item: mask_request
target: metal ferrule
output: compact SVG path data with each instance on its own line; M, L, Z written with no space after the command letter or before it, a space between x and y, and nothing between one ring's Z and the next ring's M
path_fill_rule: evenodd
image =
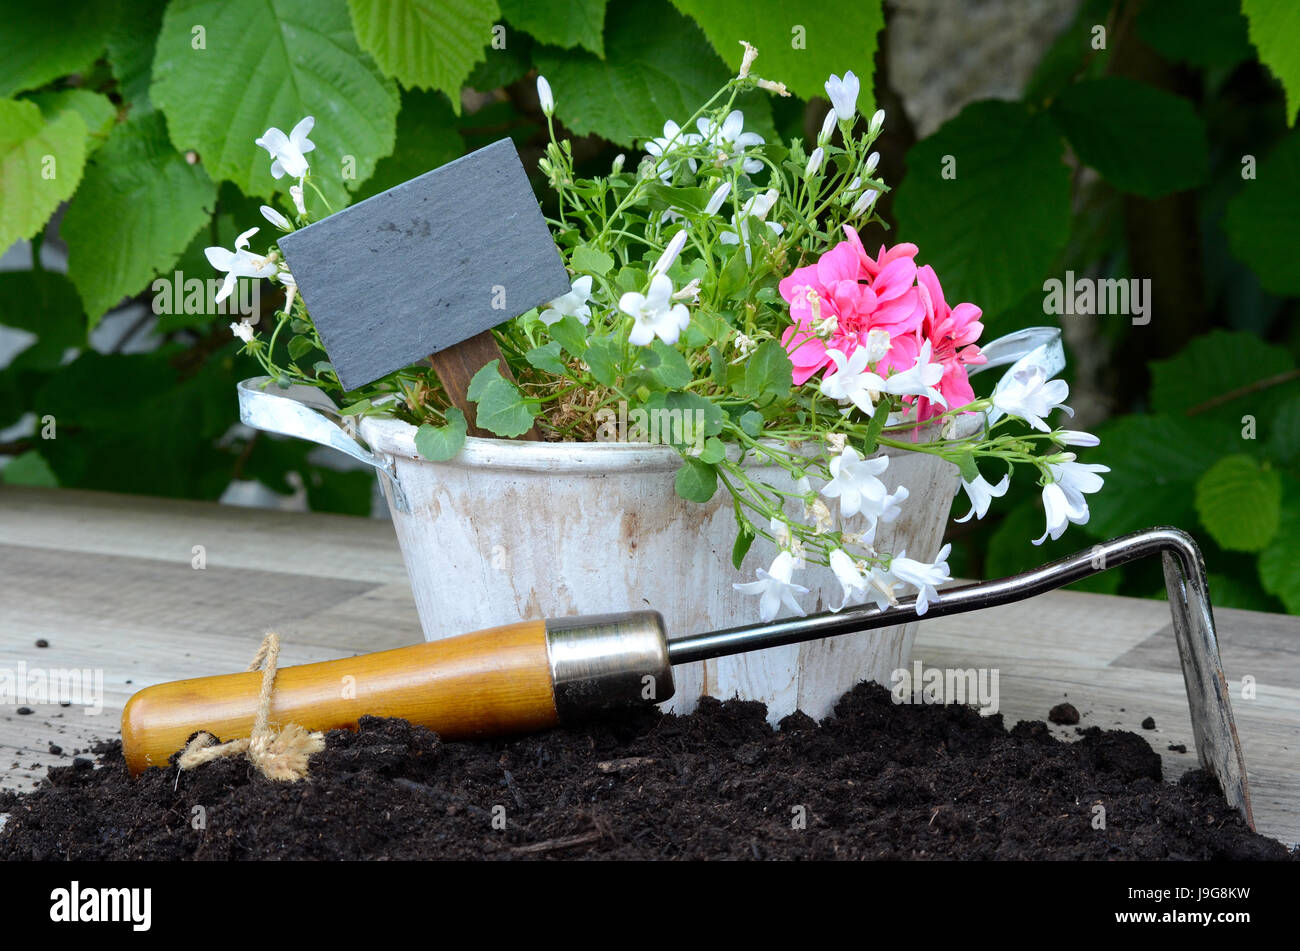
M640 611L624 613L547 620L547 645L557 711L562 721L594 712L658 704L673 696L674 685L663 619L657 611Z

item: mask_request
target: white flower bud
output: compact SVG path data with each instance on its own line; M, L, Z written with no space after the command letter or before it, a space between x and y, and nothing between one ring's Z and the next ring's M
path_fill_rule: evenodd
M879 153L873 151L868 157L864 166L863 173L869 177L873 174L878 165L880 158Z
M874 189L869 189L856 201L851 210L852 216L858 216L866 213L874 204L880 193Z
M885 111L879 108L873 115L870 121L869 128L869 133L872 137L878 135L882 129L885 118Z
M814 176L820 168L824 158L824 152L823 148L819 146L811 154L806 165L805 172L805 178L810 178Z
M554 112L554 100L549 82L543 76L539 75L537 79L537 90L539 98L540 106L544 114L548 117L552 116Z

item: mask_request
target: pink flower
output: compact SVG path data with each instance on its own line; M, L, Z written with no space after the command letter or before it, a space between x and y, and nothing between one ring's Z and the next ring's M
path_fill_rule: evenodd
M952 410L973 402L974 394L968 379L966 366L985 364L986 359L975 342L982 334L981 309L970 303L962 303L950 309L945 300L940 283L932 267L925 265L917 271L918 289L925 315L919 331L920 338L931 340L933 361L944 365L944 374L937 386ZM918 422L942 414L944 408L921 396L918 400Z
M815 264L799 268L779 283L780 292L790 306L792 324L781 337L794 365L793 382L800 385L832 363L827 351L834 348L849 357L860 346L866 345L871 331L883 331L890 336L890 348L877 366L877 372L908 369L915 364L920 343L916 336L926 312L916 286L915 245L904 244L887 251L883 246L876 260L867 255L855 230L845 225L846 240L827 251Z

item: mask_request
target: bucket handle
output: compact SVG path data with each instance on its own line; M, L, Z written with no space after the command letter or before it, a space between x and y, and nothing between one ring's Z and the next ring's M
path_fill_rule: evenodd
M320 390L307 385L293 385L286 389L272 388L272 378L263 376L239 381L237 390L241 422L256 429L303 439L338 450L376 469L388 480L393 504L399 512L410 512L406 495L397 476L395 460L390 456L373 452L351 432L345 417L340 414L336 405Z

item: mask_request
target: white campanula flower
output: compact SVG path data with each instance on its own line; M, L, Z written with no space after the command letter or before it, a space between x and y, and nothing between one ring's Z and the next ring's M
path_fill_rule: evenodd
M686 229L681 229L673 237L651 270L651 275L666 274L679 255L687 239L687 233Z
M883 127L886 115L884 109L878 109L873 115L869 124L869 135L873 137L878 135Z
M855 217L866 213L874 204L879 195L878 189L869 189L862 194L853 205L851 209L850 214Z
M1099 491L1103 486L1103 480L1099 473L1110 471L1109 466L1077 463L1073 453L1065 453L1061 462L1047 464L1050 474L1054 480L1045 485L1042 492L1046 523L1046 532L1032 543L1040 546L1049 536L1054 540L1061 537L1069 523L1081 525L1086 524L1090 516L1089 507L1084 496Z
M536 84L540 107L544 115L548 117L553 116L555 105L553 95L549 82L539 73Z
M708 143L712 149L723 154L726 166L739 167L748 174L754 174L763 168L762 161L745 156L745 149L764 144L764 138L756 133L743 131L744 117L740 110L733 110L719 123L715 118L703 117L697 120L697 127L700 132L700 140Z
M769 230L776 235L783 233L783 226L777 222L766 222L766 217L779 198L779 194L776 189L768 189L767 191L753 195L742 206L739 214L732 216L733 229L719 233L719 241L724 244L743 244L747 263L752 263L752 251L748 241L742 242L743 222L748 218L754 218L765 223Z
M649 345L656 336L669 345L675 344L681 333L689 324L689 311L684 304L671 302L674 290L671 278L664 274L657 274L652 278L648 294L629 292L621 296L619 303L620 310L636 319L629 336L629 343L640 346Z
M832 137L836 125L837 115L833 109L827 112L817 139L818 145L824 145L829 143Z
M963 523L974 517L980 520L986 515L991 503L992 498L1004 496L1008 490L1010 481L1009 476L1005 475L999 483L995 485L989 483L980 475L970 482L963 480L962 486L972 504L972 510L961 518L954 520Z
M294 185L289 188L289 193L299 216L305 217L307 213L304 200L303 189L301 185Z
M269 205L262 205L259 209L262 215L269 223L283 231L292 231L293 227L285 217Z
M837 548L829 554L829 566L842 587L842 595L840 605L831 607L832 612L838 612L848 605L860 603L866 599L868 582L851 557L842 549Z
M665 123L662 136L651 140L645 145L648 154L661 160L655 166L656 172L665 184L670 184L673 176L673 166L666 158L679 149L696 145L701 141L700 136L692 133L684 133L675 121L670 120ZM697 167L695 159L689 158L687 163L693 173Z
M249 321L231 322L230 327L233 334L245 343L251 343L253 339L254 333L252 324Z
M1067 430L1058 430L1053 434L1055 441L1063 445L1067 445L1083 447L1095 447L1100 445L1100 439L1096 435L1081 431Z
M267 256L255 255L248 250L250 237L258 232L259 228L252 228L237 237L234 251L219 247L207 247L204 252L209 262L215 269L226 272L226 276L214 300L219 303L228 297L235 287L236 281L239 277L260 278L272 278L278 273L278 265Z
M937 585L952 580L949 567L946 560L951 550L951 544L945 544L940 550L933 563L919 562L905 557L905 550L891 560L888 572L897 580L917 588L916 611L918 616L927 614L929 603L939 601Z
M760 595L760 617L763 622L773 621L783 605L793 613L804 617L806 613L795 599L794 594L806 594L809 589L791 581L796 564L794 555L790 551L782 550L767 569L757 568L758 581L745 583L733 583L733 588L741 593Z
M819 146L812 152L809 158L804 172L805 178L810 178L818 172L824 159L824 149Z
M591 275L582 275L572 282L570 291L549 303L548 307L539 314L539 318L545 325L550 326L567 316L572 316L584 325L589 324L592 280Z
M305 157L306 153L314 150L315 146L307 137L314 125L314 117L308 116L298 122L287 136L279 128L271 127L259 138L255 140L255 144L267 150L273 160L270 172L274 178L279 179L287 173L290 177L300 179L306 175L309 169L309 164Z
M858 347L847 359L841 351L833 349L827 351L835 365L835 372L824 376L820 385L822 393L832 400L851 402L870 417L874 416L875 404L885 383L884 379L867 369L871 354L867 347Z
M1022 419L1035 429L1045 432L1051 431L1043 419L1055 409L1060 408L1072 417L1074 411L1063 403L1069 393L1069 386L1061 379L1048 380L1045 368L1037 364L1031 364L1016 371L1005 385L1001 384L995 389L992 398L994 405L1005 413Z
M888 495L885 485L876 477L886 470L889 460L886 455L873 459L863 459L853 447L847 446L831 460L829 466L832 478L821 490L821 494L829 498L839 498L842 516L849 517L863 512L878 514L883 508Z
M705 208L705 213L711 215L717 214L730 192L731 188L731 182L723 182L713 192Z
M877 167L880 159L879 152L873 151L868 157L863 168L863 174L869 177L873 174Z
M860 81L852 71L847 71L842 79L836 75L832 74L825 83L824 87L833 106L835 114L842 123L852 120L856 112L857 101L860 90Z
M893 374L884 381L885 392L901 396L911 395L924 397L945 407L947 403L942 394L936 387L942 378L944 371L944 364L931 362L932 348L932 341L927 338L921 347L916 364L908 370Z

